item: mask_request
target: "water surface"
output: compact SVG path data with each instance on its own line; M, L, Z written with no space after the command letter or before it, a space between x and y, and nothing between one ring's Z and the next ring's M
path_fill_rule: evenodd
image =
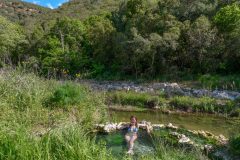
M133 115L137 117L139 122L140 121L145 120L154 123L166 124L171 123L180 127L192 130L203 130L211 132L216 135L218 135L223 134L223 135L228 137L236 133L240 133L240 119L236 119L228 118L217 116L210 115L192 114L164 114L160 112L156 111L134 112L114 111L110 110L109 113L111 117L112 121L121 122L128 122L131 115Z

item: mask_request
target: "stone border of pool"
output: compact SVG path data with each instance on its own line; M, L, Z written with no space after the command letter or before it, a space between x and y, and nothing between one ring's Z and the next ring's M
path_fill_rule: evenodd
M125 129L129 126L129 122L125 122L115 123L108 122L104 124L96 124L95 126L96 132L110 133L113 132ZM167 124L168 125L162 124L151 124L151 122L143 121L138 124L139 128L147 131L150 133L154 130L162 129L167 128L175 130L179 129L179 127L175 126L171 123ZM228 139L225 136L221 135L217 136L211 133L211 132L201 130L195 131L197 130L186 130L194 135L196 135L201 136L205 138L210 138L214 139L222 145L226 145L228 143ZM183 134L180 134L176 132L170 132L170 134L178 138L178 142L180 143L193 144L193 141L189 140L191 139L189 138Z

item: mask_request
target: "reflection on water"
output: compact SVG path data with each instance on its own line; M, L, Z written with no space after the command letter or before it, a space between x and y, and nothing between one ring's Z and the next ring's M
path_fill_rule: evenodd
M176 114L164 114L160 112L155 111L137 112L133 112L113 111L109 111L109 115L110 114L113 121L122 122L120 121L128 122L131 115L135 115L138 119L138 121L140 121L144 120L149 121L153 123L157 123L166 124L171 123L180 127L192 130L203 130L211 132L216 135L218 135L222 134L226 136L231 136L231 135L236 133L240 133L240 119L229 119L222 117L215 116L209 115L196 115L186 114L182 115Z

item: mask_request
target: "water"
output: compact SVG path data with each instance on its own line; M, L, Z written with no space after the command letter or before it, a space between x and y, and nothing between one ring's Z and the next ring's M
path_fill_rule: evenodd
M109 134L98 134L97 137L97 142L103 141L114 156L115 157L120 159L126 155L127 155L126 152L128 151L127 144L124 137L127 131L125 130L117 132L116 132ZM134 144L134 154L133 158L137 159L138 156L141 156L145 154L153 153L154 151L154 149L151 137L144 131L140 130L139 129L138 136L138 137Z
M240 133L240 119L236 119L220 117L219 116L195 114L164 114L160 112L155 111L137 112L133 112L113 111L109 111L109 113L113 121L120 122L128 122L131 115L133 115L137 117L139 122L140 121L145 120L153 123L162 124L166 124L171 123L182 128L184 128L192 130L202 130L211 132L216 135L218 135L222 134L227 137L228 137L236 133Z

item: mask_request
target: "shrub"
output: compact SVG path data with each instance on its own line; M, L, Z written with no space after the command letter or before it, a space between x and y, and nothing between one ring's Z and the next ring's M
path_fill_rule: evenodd
M86 89L77 84L69 83L70 82L58 86L53 93L53 94L47 101L47 106L56 107L56 106L61 107L65 107L79 104L80 103L85 99L86 99L87 93Z
M205 87L211 89L219 88L222 89L227 89L236 90L240 88L240 80L239 75L219 76L221 75L211 75L207 74L207 75L200 76L199 80L203 87Z
M230 143L229 141L230 147L230 149L233 154L238 155L240 156L240 134L239 134L235 136L231 138L230 139Z
M154 96L147 93L137 93L132 91L128 92L124 91L118 91L116 92L111 92L108 94L108 98L107 98L110 103L125 105L129 105L142 107L146 107L153 108L158 105L159 105L159 98L158 96Z
M192 97L184 96L180 97L178 96L170 99L170 106L171 104L174 108L186 111L201 112L216 113L228 113L232 108L233 107L231 102L228 101L223 104L219 104L215 99L207 97L196 98Z

